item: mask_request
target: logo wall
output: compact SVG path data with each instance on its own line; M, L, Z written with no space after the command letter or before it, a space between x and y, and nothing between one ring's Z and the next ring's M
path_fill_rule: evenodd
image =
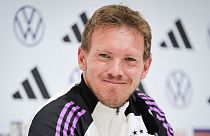
M72 30L74 35L75 35L77 42L81 42L81 33L82 33L80 29L79 28L77 23L75 23L75 24L71 26L71 30ZM83 24L84 27L85 25L88 20L87 16L85 12L84 12L80 14L80 18ZM72 42L72 40L69 35L68 33L67 35L66 35L62 38L63 40L63 42L70 43Z
M193 49L193 48L189 40L185 31L182 23L180 19L178 19L175 23L177 31L178 29L179 34L177 37L174 33L174 31L170 30L168 33L169 40L171 41L173 49L174 48L178 48L176 49L185 48L191 50L189 49ZM163 41L162 41L160 45L160 47L165 48L169 48L169 45L165 43L167 42ZM181 44L177 42L179 41L177 40L179 36L180 36L183 42L184 46L185 47L181 46Z
M30 47L36 45L40 42L43 37L44 31L44 21L42 16L40 12L35 8L31 6L27 5L28 6L24 6L17 10L13 22L13 26L15 34L17 38L22 44Z
M49 99L50 97L50 96L44 83L39 72L37 67L36 67L32 69L31 72L36 84L38 87L43 98L45 99ZM37 99L37 97L34 92L28 79L25 79L22 83L22 85L26 94L29 99ZM17 91L11 96L15 99L23 99L21 94L20 93L19 89L18 91Z
M81 73L82 73L79 67L74 68L71 72L70 77L70 84L79 83L81 79Z
M165 91L168 99L171 105L172 105L176 108L181 109L185 108L191 103L193 95L192 84L190 79L188 75L182 71L180 70L174 70L176 71L172 71L168 76L166 80Z

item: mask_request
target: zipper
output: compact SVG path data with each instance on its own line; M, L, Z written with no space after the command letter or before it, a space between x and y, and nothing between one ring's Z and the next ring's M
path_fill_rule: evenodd
M119 115L120 109L121 108L117 108L116 111L116 115Z
M117 109L116 107L116 113L115 111L116 115L113 116L110 122L109 129L109 136L111 136L111 132L112 128L111 130L112 126L113 123L112 123L116 118L119 114L120 110L119 106Z

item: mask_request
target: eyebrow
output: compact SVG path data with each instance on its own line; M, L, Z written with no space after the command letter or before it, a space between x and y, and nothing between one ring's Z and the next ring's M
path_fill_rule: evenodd
M105 52L109 54L114 54L106 49L96 49L97 54L99 52ZM135 55L126 53L124 56L129 57L134 57L141 58L141 55L139 54Z
M111 52L106 49L97 49L96 52L105 52L111 54L113 54Z

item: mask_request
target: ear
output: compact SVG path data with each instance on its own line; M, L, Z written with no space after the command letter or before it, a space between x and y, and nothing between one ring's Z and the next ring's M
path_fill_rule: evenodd
M80 68L83 72L86 68L86 65L85 52L81 47L79 47L78 52L78 63L80 67Z
M144 79L146 77L150 67L152 61L152 57L148 58L147 61L146 59L144 63L144 67L142 72L141 79Z

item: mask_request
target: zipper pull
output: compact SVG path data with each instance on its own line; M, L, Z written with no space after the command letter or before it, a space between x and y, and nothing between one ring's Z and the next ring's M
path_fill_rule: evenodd
M120 115L119 114L120 111L118 107L116 110L116 115Z

